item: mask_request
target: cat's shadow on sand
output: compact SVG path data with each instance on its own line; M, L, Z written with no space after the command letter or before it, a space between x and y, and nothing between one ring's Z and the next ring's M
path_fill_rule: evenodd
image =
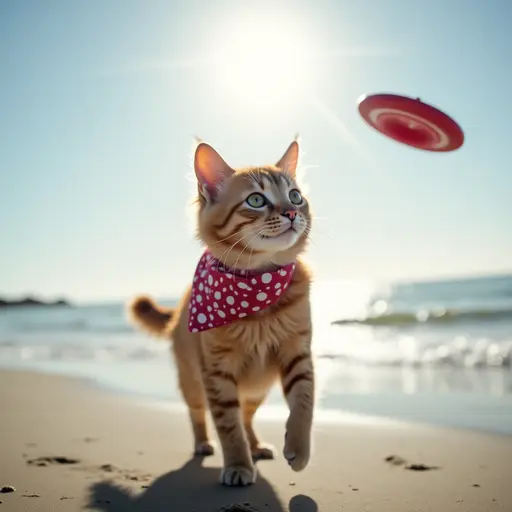
M282 505L271 485L259 474L255 484L247 487L226 487L219 484L219 468L211 467L203 467L203 457L194 457L177 470L164 474L155 480L139 494L134 494L128 489L111 482L104 481L91 486L88 508L106 512L216 512L229 505L240 504L250 504L256 512L318 512L316 501L304 495L296 495L290 501L287 508Z

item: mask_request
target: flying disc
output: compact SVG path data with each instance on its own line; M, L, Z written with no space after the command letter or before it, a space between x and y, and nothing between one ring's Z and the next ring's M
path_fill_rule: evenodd
M386 136L398 142L423 150L437 152L444 152L453 151L461 147L464 141L464 134L458 123L445 113L438 109L417 99L393 94L375 94L361 97L358 102L359 113L370 126Z

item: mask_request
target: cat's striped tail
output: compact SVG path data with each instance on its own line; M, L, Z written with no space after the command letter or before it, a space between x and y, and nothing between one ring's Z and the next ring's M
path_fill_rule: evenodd
M175 313L174 309L161 306L156 304L150 297L144 296L138 296L128 305L128 313L134 323L144 330L154 335L164 337L166 333L166 328Z

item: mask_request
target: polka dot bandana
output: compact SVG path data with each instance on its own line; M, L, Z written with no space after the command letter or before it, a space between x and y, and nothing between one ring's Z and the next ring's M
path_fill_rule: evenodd
M281 295L290 283L295 267L295 263L289 264L271 272L255 272L224 267L219 260L214 257L209 250L206 250L198 263L193 280L192 293L189 305L189 331L194 333L222 326L233 322L265 309L278 301Z

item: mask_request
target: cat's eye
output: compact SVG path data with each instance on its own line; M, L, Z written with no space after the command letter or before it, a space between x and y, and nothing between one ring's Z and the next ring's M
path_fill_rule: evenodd
M291 203L295 205L299 205L303 203L303 199L299 191L295 189L294 189L289 192L289 198Z
M264 195L263 195L259 193L253 193L247 197L246 201L248 205L254 208L261 208L266 205L267 201Z

